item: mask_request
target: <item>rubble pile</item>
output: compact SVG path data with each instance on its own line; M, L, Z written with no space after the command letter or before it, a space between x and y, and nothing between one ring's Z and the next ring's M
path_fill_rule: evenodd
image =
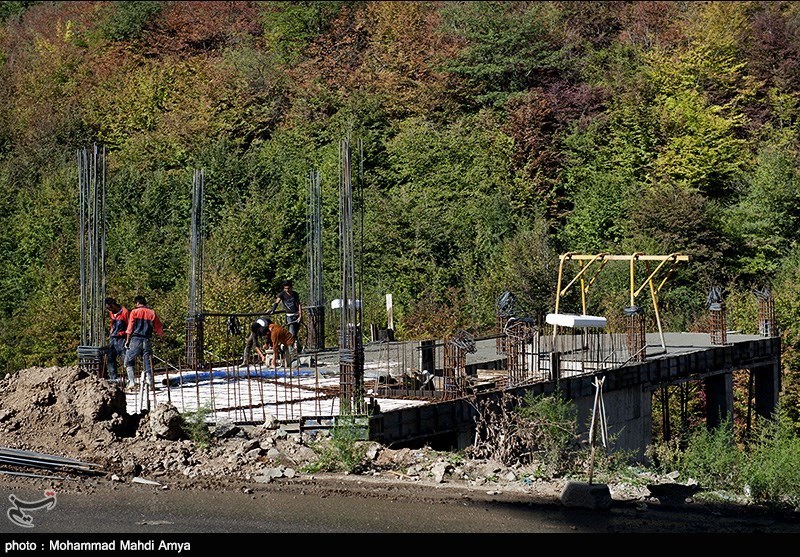
M32 451L93 463L108 480L122 483L137 480L149 480L172 488L219 489L232 484L247 485L280 481L314 480L325 475L303 472L320 458L317 449L324 439L301 439L270 415L263 424L255 426L221 422L210 428L211 437L209 443L197 443L183 429L180 414L174 406L162 403L148 413L128 414L124 392L121 388L75 367L34 367L8 375L0 381L0 437L4 446L10 449ZM527 488L519 473L492 462L450 459L448 455L424 448L395 450L370 442L366 452L369 463L359 476L373 480L455 483L490 488L498 482Z

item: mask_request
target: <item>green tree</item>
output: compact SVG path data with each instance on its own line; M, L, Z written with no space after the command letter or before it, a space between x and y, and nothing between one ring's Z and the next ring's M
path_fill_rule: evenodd
M739 247L732 265L737 275L749 282L764 281L775 275L783 259L798 246L797 231L800 227L800 177L797 170L798 157L792 141L783 141L765 144L760 150L753 170L744 176L740 187L742 195L738 201L724 212L726 230Z
M112 41L126 41L138 38L151 20L161 12L164 3L156 1L118 1L109 4L103 8L102 18L97 25L104 37Z
M464 42L464 50L454 58L443 62L444 69L463 79L468 87L462 94L480 106L500 106L511 94L522 92L534 84L544 81L546 77L563 70L566 66L566 54L561 35L559 21L560 12L554 3L536 2L469 2L465 3L445 3L441 9L445 30L461 38Z
M265 2L262 16L266 37L273 49L288 63L296 63L301 59L304 48L326 30L346 2L338 1L301 1L297 2Z
M365 219L369 223L380 223L384 233L381 240L394 246L387 254L384 246L383 264L378 274L391 273L398 277L392 282L397 288L400 305L427 289L438 292L467 283L484 274L483 265L498 248L502 238L513 228L509 217L508 190L512 185L507 161L510 143L507 137L491 128L479 117L469 117L448 127L439 127L425 121L411 120L404 122L397 135L387 143L387 169L381 172L378 182L392 185L381 199L377 199ZM483 307L490 301L474 299L468 311L476 311L475 303Z

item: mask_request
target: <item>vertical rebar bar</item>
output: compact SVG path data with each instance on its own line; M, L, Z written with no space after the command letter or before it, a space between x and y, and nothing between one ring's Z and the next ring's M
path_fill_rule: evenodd
M204 224L203 204L204 188L204 171L195 169L193 176L193 186L190 243L190 262L188 282L189 286L189 309L187 319L186 358L187 364L197 371L204 368L203 278L203 254Z
M321 201L321 177L317 170L311 169L309 175L309 217L307 223L309 282L307 316L308 314L308 328L307 348L313 351L323 350L325 346L325 303L323 285L322 224Z

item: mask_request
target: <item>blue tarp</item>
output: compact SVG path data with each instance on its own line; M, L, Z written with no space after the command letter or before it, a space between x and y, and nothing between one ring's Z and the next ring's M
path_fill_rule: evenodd
M266 369L258 370L252 369L248 372L247 370L227 371L222 370L209 372L195 372L185 373L179 376L171 376L168 381L168 386L173 387L193 383L212 381L218 379L226 379L268 378L301 377L313 375L313 370L299 370L295 369L290 372L287 370L278 370ZM162 383L167 384L167 380L165 378Z

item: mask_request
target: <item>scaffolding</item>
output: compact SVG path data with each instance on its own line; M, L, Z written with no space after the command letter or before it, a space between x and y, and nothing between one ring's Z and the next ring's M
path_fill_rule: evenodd
M580 294L582 314L587 315L587 294L591 286L609 261L624 261L629 263L630 300L630 307L635 306L637 297L648 287L651 296L657 327L661 342L662 351L666 353L666 345L664 339L658 301L658 295L666 282L680 263L689 261L689 256L676 253L668 255L648 255L636 252L629 255L616 255L605 253L593 254L579 254L568 252L560 256L554 314L559 314L561 299L576 282L580 282ZM566 265L567 261L578 261L580 267L578 271L569 283L562 287ZM647 276L638 286L636 280L636 262L644 262ZM558 326L554 326L552 335L554 340L558 332ZM652 262L659 262L655 269L651 270ZM656 287L655 280L662 275L663 277Z

